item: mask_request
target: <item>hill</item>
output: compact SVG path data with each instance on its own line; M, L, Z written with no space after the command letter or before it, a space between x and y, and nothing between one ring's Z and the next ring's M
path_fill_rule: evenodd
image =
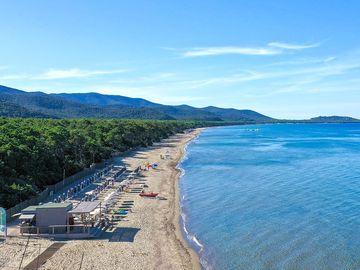
M351 123L360 122L360 120L355 118L344 116L318 116L320 117L315 117L308 120L309 122L326 123Z
M125 106L109 106L105 107L101 106L88 105L72 101L59 97L57 97L40 92L27 92L1 86L0 89L0 102L3 107L9 108L9 104L14 104L14 109L25 117L45 117L43 116L54 118L111 118L134 119L148 119L171 120L173 118L159 111L149 108L139 107L140 108ZM18 114L6 109L0 111L0 116L12 116Z
M237 121L241 120L245 121L249 119L250 119L256 122L271 122L275 120L275 119L269 117L254 111L250 110L240 110L229 108L230 109L225 109L212 106L211 106L201 109L206 112L209 112L215 114L221 118L230 121Z
M155 109L176 119L190 119L203 120L222 121L220 120L229 121L251 121L249 122L259 121L268 122L274 120L271 118L251 110L224 109L211 106L203 108L196 108L191 106L185 105L172 106L159 104L140 98L132 98L114 95L105 95L97 93L75 93L73 94L65 93L53 94L52 95L61 97L73 101L86 104L106 106L109 105L122 105L138 107L146 107Z
M54 118L40 112L37 112L29 110L25 108L14 103L9 102L0 98L0 116L11 117L32 118Z
M187 105L178 105L174 106L161 104L153 102L140 98L133 98L116 95L107 95L96 93L72 93L46 94L42 92L28 92L0 85L0 116L13 117L52 118L98 118L103 119L107 118L124 119L144 119L167 120L187 120L210 121L223 121L241 123L335 123L360 122L360 120L351 117L341 116L320 116L305 120L281 120L269 117L252 110L242 110L231 108L222 108L211 106L202 108L198 108Z
M132 98L123 96L111 95L105 95L97 93L76 93L72 94L66 93L62 93L60 94L53 94L51 95L61 97L69 100L78 102L84 104L93 105L108 106L119 105L135 107L140 107L156 109L158 111L169 116L174 119L183 119L187 120L192 119L200 120L219 121L223 120L215 114L204 112L200 109L185 105L176 106L172 106L164 105L156 103L140 98Z
M0 101L15 104L18 108L42 115L57 118L118 118L141 119L151 119L168 120L172 119L185 120L225 121L236 121L244 123L271 122L274 119L250 110L224 109L215 107L197 108L191 106L185 105L172 106L155 103L141 98L135 98L113 95L103 95L98 93L52 94L47 94L40 92L27 92L4 86L0 86ZM9 116L9 113L3 112L0 116Z
M144 99L138 98L131 98L123 96L113 95L105 95L97 93L75 93L71 94L67 93L62 93L58 94L50 94L51 96L60 97L76 102L85 104L94 105L106 106L111 105L123 105L133 107L155 107L160 104L153 103Z

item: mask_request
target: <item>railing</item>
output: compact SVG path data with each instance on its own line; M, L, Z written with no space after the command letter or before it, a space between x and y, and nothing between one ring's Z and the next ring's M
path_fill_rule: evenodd
M91 226L85 225L52 225L47 227L27 226L19 226L20 232L21 235L26 234L37 234L35 235L44 234L53 234L51 235L60 234L90 234L90 232Z

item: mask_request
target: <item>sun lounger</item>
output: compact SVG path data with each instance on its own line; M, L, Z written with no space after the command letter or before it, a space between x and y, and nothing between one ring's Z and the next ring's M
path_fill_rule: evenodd
M121 204L120 207L132 207L135 205L131 204Z
M121 208L131 208L134 206L132 205L121 204L120 207Z
M122 215L120 214L124 215L128 214L129 211L128 210L121 209L113 211L113 214L119 214Z

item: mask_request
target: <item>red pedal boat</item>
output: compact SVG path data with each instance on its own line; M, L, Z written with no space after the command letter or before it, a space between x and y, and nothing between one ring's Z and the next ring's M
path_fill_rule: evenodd
M159 194L160 193L156 193L152 192L148 193L143 192L139 194L139 196L144 197L152 197L153 198L158 196Z

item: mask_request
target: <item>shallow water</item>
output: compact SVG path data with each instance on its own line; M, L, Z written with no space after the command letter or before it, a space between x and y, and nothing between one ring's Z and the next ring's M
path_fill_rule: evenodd
M200 253L202 264L209 269L327 269L360 269L360 124L282 124L278 125L239 126L206 129L200 136L187 147L187 156L180 165L184 173L180 182L182 197L181 203L187 236L196 250Z

